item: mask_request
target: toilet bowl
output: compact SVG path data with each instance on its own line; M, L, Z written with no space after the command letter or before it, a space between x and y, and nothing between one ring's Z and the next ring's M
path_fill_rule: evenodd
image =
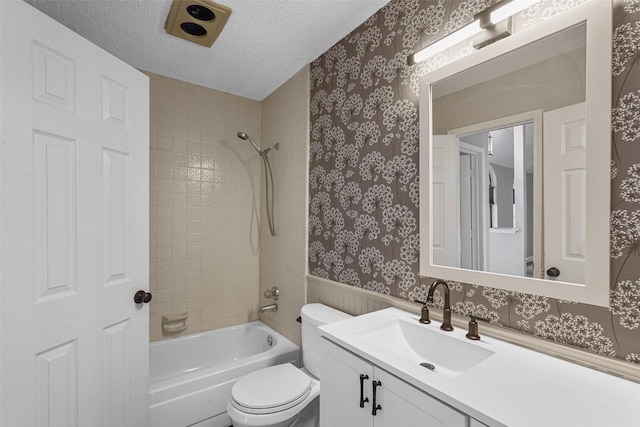
M320 359L317 348L320 340L319 326L352 317L347 314L321 304L307 304L301 309L303 360L306 368L300 369L290 364L277 365L258 370L243 377L234 384L227 406L227 412L234 427L317 427L319 422L319 398L320 392L319 367Z

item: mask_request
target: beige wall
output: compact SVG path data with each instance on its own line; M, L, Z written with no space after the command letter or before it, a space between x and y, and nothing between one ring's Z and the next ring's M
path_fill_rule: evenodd
M266 211L263 202L260 248L260 305L270 304L274 301L263 297L264 290L277 286L281 292L278 302L278 312L259 315L263 321L296 343L300 344L300 324L295 321L305 300L305 281L307 253L307 195L309 119L309 67L307 66L262 102L262 148L280 142L280 151L272 151L269 155L275 182L275 204L276 236L271 236L266 221ZM266 200L262 183L262 201Z
M235 136L238 131L243 130L259 142L261 127L261 103L150 73L151 85L150 217L150 288L154 296L150 309L150 341L172 337L162 331L162 316L188 312L188 334L245 322L257 318L259 287L258 215L260 211L261 166L259 158L248 143L240 140Z

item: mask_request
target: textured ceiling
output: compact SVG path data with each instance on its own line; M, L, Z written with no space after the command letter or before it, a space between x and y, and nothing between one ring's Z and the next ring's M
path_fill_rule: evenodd
M262 100L307 64L314 60L386 4L390 0L219 0L218 2L233 9L230 18L219 37L211 48L203 47L166 33L164 26L172 1L163 0L25 0L30 4L124 61L137 68L256 100Z

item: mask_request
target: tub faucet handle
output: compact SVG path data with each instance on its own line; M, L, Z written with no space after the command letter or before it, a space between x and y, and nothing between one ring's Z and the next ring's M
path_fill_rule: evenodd
M274 300L278 300L280 293L279 289L275 286L270 289L265 290L264 295L264 297L268 299L273 298Z

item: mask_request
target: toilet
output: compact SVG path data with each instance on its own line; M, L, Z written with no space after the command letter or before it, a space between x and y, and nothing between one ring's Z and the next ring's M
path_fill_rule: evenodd
M314 303L303 306L301 311L302 327L302 343L304 368L300 369L291 364L276 365L255 371L239 379L234 385L227 406L227 411L234 427L317 427L319 422L319 404L320 384L319 375L321 358L319 352L320 335L317 327L351 317L350 315L321 304Z

